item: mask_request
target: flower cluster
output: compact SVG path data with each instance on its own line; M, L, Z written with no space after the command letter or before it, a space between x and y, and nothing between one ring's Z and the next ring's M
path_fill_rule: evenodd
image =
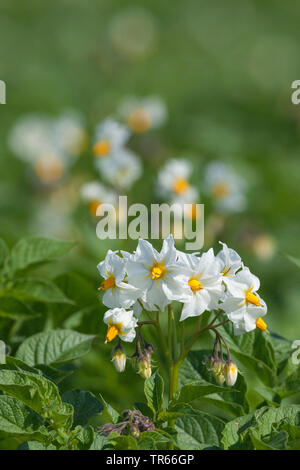
M187 254L176 249L171 234L163 243L160 253L147 241L140 239L136 251L132 254L125 252L119 253L108 251L105 260L98 264L99 273L104 278L99 290L103 292L102 302L109 308L104 317L104 322L108 324L106 339L109 343L117 336L124 341L132 342L135 337L135 330L142 311L149 312L158 312L162 315L167 306L171 305L172 301L179 301L182 305L180 323L188 318L202 315L206 311L226 315L226 321L232 322L235 334L238 335L258 328L265 331L267 327L262 317L267 313L266 304L257 292L260 286L259 280L243 263L237 252L221 242L222 248L216 256L212 248L201 254Z
M51 118L45 115L29 114L21 117L16 123L12 129L9 136L8 144L13 153L18 157L28 163L34 171L41 183L46 184L52 184L58 181L65 173L68 168L75 162L77 158L83 151L87 144L87 135L84 129L84 121L81 115L74 111L70 110L55 118Z
M82 199L89 203L90 211L95 216L99 204L108 203L115 207L117 198L120 191L129 190L132 186L140 177L142 173L142 165L141 160L137 154L128 147L129 140L134 133L139 134L161 126L165 121L167 117L167 113L165 105L161 99L155 96L151 96L143 98L128 97L121 104L117 113L117 119L113 117L108 117L97 125L95 129L93 141L93 152L95 159L95 166L99 173L99 176L107 183L111 185L109 189L98 181L88 182L81 187L81 191Z

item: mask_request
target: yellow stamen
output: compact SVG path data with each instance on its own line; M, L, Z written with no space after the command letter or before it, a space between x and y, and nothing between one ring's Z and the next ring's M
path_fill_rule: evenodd
M115 278L112 274L110 277L106 279L101 283L100 290L104 290L104 291L109 289L115 287Z
M111 147L110 142L107 140L100 140L94 145L93 150L95 156L100 157L106 156L110 151Z
M256 295L251 292L252 288L246 291L246 302L258 306L260 305L260 300Z
M110 342L119 334L119 329L114 325L110 325L108 329L106 335L106 339L105 343Z
M197 279L191 277L188 282L188 283L190 287L193 292L201 290L203 287L202 283Z
M267 325L261 317L259 317L256 321L256 327L262 331L266 331L267 329Z
M151 272L151 277L153 280L157 280L165 276L166 270L163 264L156 264L152 267Z
M91 215L96 216L97 211L98 207L101 203L99 200L94 200L89 203L89 210L91 214Z
M222 272L223 274L223 276L228 277L233 277L229 274L230 268L231 267L225 267Z
M176 178L174 181L173 186L173 190L178 194L183 194L187 192L189 188L189 184L187 180L184 178Z
M229 191L229 189L228 184L224 183L217 183L212 189L212 195L217 199L223 199L228 195Z
M151 124L151 119L148 113L143 109L137 109L133 111L129 114L128 120L128 124L131 129L135 132L140 133L147 131L150 128Z

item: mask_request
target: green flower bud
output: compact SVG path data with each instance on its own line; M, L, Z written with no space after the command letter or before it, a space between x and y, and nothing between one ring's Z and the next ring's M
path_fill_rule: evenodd
M141 376L145 379L150 378L152 374L151 361L147 356L142 356L139 358L138 365L138 371Z

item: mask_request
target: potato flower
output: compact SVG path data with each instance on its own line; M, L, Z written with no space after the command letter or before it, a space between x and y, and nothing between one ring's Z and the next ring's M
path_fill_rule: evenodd
M118 151L118 153L106 158L96 159L96 166L101 176L108 182L116 187L124 189L129 189L133 184L142 174L142 166L140 160L135 153L127 149L123 148Z
M104 279L100 286L99 290L104 292L102 300L103 304L111 308L120 307L129 308L136 302L141 293L139 289L129 284L125 279L125 274L126 260L117 255L114 251L109 250L104 261L100 262L97 267L100 274Z
M173 203L193 203L197 202L199 195L197 190L195 187L191 186L189 180L193 170L191 163L183 159L172 159L165 164L165 165L159 172L157 184L157 193L166 199L170 200Z
M113 205L115 207L118 201L118 196L114 191L109 189L97 181L94 181L83 184L80 189L82 199L89 204L89 209L92 215L95 216L98 208L101 204L105 203Z
M227 246L225 243L219 242L223 247L221 251L217 255L217 259L219 262L222 276L222 280L225 285L229 291L233 294L236 286L235 274L242 268L242 262L240 257L237 252ZM239 289L239 284L236 288Z
M117 152L125 145L129 138L130 132L128 128L124 125L111 118L107 118L106 120L102 122L96 127L94 140L93 151L95 156L101 158L109 156Z
M122 341L128 342L132 342L135 337L135 329L137 325L137 321L133 314L133 310L126 310L123 308L115 308L107 311L104 316L104 323L108 324L108 329L106 335L106 342L110 342L118 336Z
M165 103L157 96L149 96L143 98L131 97L125 98L121 104L119 109L119 113L126 122L131 130L136 133L142 133L148 131L149 129L161 127L167 119L167 109Z
M146 302L162 311L170 303L170 299L169 295L175 295L177 287L174 277L178 275L179 267L176 262L177 256L177 252L174 246L174 239L170 235L163 243L162 249L160 253L147 241L140 239L135 253L127 260L126 269L128 276L128 282L142 291L142 301Z
M267 307L264 301L260 297L257 291L260 286L260 282L258 278L250 272L249 268L245 267L235 275L235 285L233 294L228 290L227 295L221 307L226 313L229 318L233 322L235 334L240 334L251 331L257 328L264 331L268 328L262 317L267 314Z
M246 201L244 192L245 190L245 182L234 170L230 165L217 161L211 163L206 167L204 177L204 189L206 193L213 198L216 208L222 212L231 213L239 212L245 209L246 205Z
M218 261L214 255L213 248L199 257L192 254L179 253L178 270L181 273L176 277L177 287L175 293L169 292L169 298L182 302L183 306L180 321L182 321L189 317L199 316L207 310L212 310L217 308L219 300L223 293L224 289L222 285L222 278Z

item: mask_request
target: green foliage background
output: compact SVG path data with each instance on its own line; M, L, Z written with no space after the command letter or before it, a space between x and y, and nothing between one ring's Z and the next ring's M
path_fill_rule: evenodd
M23 236L40 234L32 227L33 214L56 194L53 189L43 189L33 184L25 165L13 156L7 148L7 134L18 117L27 112L43 112L54 116L67 108L77 109L85 115L90 135L97 122L113 113L125 94L141 95L158 94L165 100L169 111L168 124L155 133L133 139L131 146L142 156L145 176L136 183L129 196L131 201L151 203L155 200L154 189L158 168L169 158L184 155L195 163L193 182L201 188L202 170L207 162L217 159L229 162L243 173L249 184L247 212L228 218L221 239L240 252L245 264L261 278L261 294L268 304L268 323L270 330L293 340L300 339L300 271L285 255L300 257L299 228L300 173L299 168L300 138L300 108L291 104L291 83L299 77L300 5L291 0L241 0L214 1L194 0L165 2L153 0L126 1L106 0L83 2L78 0L40 1L2 0L0 6L0 78L7 83L7 104L0 107L0 235L10 248ZM77 242L68 255L54 263L35 267L35 276L51 280L73 303L38 302L32 309L39 314L24 322L1 315L0 324L1 339L10 341L13 353L24 339L37 332L60 328L72 329L85 334L100 335L91 352L75 363L75 372L61 382L62 392L74 387L102 394L120 411L143 399L143 380L128 367L126 374L116 374L110 362L110 349L102 344L104 329L102 322L103 307L95 296L99 281L96 265L105 255L108 248L134 249L135 242L100 242L95 235L95 225L84 206L79 204L69 212L72 222L64 239ZM114 45L111 39L112 22L122 14L149 17L153 30L152 41L144 54L129 56ZM78 193L79 183L96 177L90 147L60 185L62 197L67 197L69 189ZM267 261L257 258L245 242L248 234L265 232L274 238L277 248L273 257ZM253 372L248 373L250 384L256 384L257 379ZM138 41L140 32L128 31L129 36ZM294 395L291 402L296 403L300 396ZM203 348L211 344L206 337Z

